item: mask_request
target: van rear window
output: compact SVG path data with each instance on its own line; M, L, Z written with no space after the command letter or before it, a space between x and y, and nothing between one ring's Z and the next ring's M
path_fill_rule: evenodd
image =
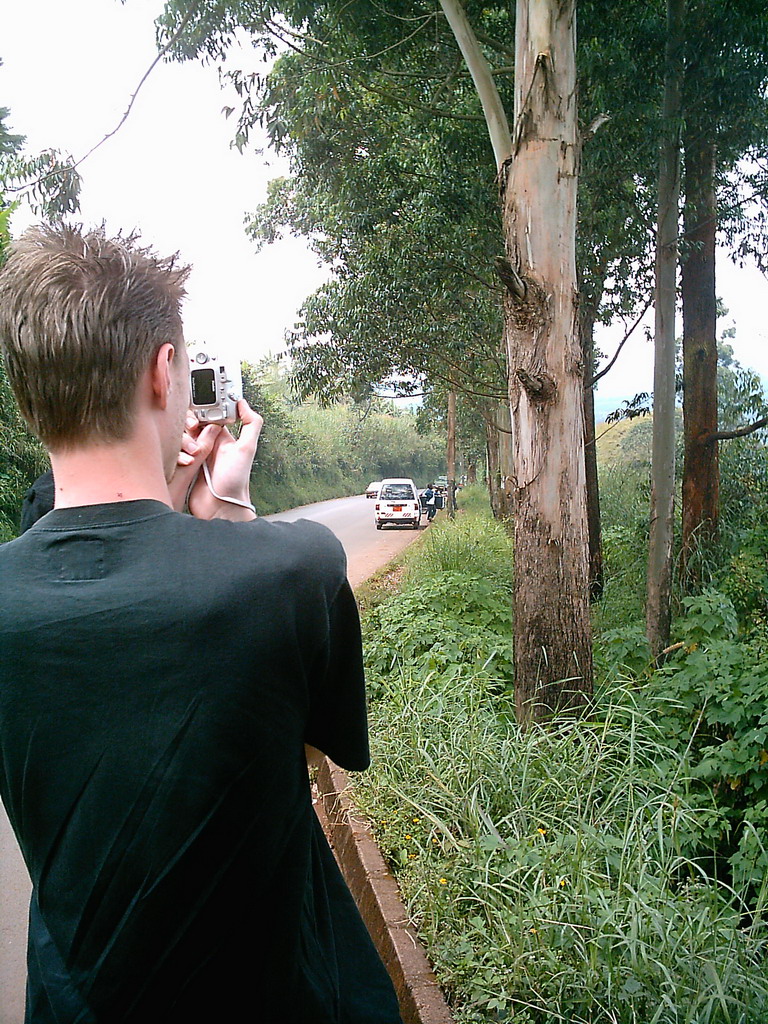
M380 500L415 500L412 489L408 484L392 484L383 488L379 496Z

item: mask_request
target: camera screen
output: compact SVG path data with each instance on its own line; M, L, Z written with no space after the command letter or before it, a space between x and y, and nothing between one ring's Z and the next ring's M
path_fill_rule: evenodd
M200 406L212 405L216 403L216 395L215 374L213 369L207 368L192 370L191 375L192 399L192 404Z

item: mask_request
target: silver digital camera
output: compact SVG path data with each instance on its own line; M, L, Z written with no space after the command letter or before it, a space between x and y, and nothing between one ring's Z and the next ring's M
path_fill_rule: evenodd
M191 408L199 422L206 423L231 424L237 420L237 402L242 396L242 382L240 362L229 359L225 361L208 348L198 345L189 352L190 364Z

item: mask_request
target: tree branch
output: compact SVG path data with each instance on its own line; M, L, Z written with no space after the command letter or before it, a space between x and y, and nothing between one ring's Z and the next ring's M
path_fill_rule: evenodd
M505 111L495 84L488 62L483 54L459 0L440 0L440 5L456 39L476 88L484 114L498 170L500 170L512 153L512 138Z
M497 40L477 29L474 29L474 34L478 41L497 51L511 57L514 61L515 55L514 50L505 46Z
M182 19L175 33L160 50L141 78L120 121L114 129L108 133L81 158L68 166L73 170L77 169L81 164L119 131L126 121L131 111L139 92L150 75L159 62L177 41L197 10L197 4L193 3ZM15 188L8 188L7 192L21 192L40 184L58 173L54 171L47 174L34 181Z
M348 61L334 62L325 60L281 36L277 27L269 24L269 29L277 39L299 55L313 61L320 66L333 69L345 67L350 80L365 90L403 107L427 113L431 116L460 121L477 122L485 120L482 115L460 114L451 112L420 103L404 96L395 94L379 87L374 86L361 75L354 73ZM388 73L380 69L378 73L386 77Z
M746 426L729 431L718 431L711 434L705 438L703 443L708 444L723 440L733 439L746 436L758 430L768 426L768 417L763 418Z
M615 363L624 345L640 323L653 302L653 296L648 300L636 320L625 334L618 346L614 355L606 367L592 377L588 382L586 386L590 387L595 385L612 367Z

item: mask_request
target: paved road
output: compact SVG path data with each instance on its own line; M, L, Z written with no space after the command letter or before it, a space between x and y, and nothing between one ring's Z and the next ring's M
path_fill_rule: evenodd
M361 495L313 504L274 515L266 518L291 521L301 518L314 520L327 526L336 534L346 551L348 563L348 575L353 588L357 586L407 546L417 534L409 528L388 526L380 531L375 530L374 517L374 501ZM423 517L422 524L427 522Z
M0 807L0 1024L22 1024L24 1013L26 919L30 888L29 879L4 811ZM402 528L375 529L373 508L374 502L362 495L313 504L269 517L287 521L304 518L320 522L332 529L343 545L347 554L349 578L354 588L406 547L417 535L415 531Z

